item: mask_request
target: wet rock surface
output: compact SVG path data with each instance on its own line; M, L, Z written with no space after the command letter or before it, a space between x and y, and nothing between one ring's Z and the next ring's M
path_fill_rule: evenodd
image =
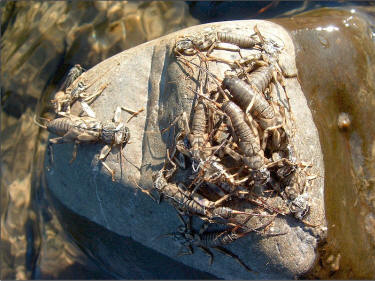
M179 245L171 239L164 238L156 239L161 235L175 231L180 222L173 207L164 202L159 205L136 188L136 183L149 190L152 186L151 174L162 168L166 154L166 147L170 147L173 136L161 133L182 111L191 112L192 100L186 90L187 81L181 77L182 71L178 64L172 51L177 36L191 34L208 27L231 29L251 33L256 23L261 32L275 35L285 43L284 49L280 57L280 65L287 74L291 76L297 72L295 64L293 43L284 29L274 23L263 21L243 21L212 24L189 28L144 44L109 58L83 74L72 86L81 81L90 86L86 92L94 93L102 89L103 85L107 85L103 92L92 105L98 119L103 121L112 119L116 106L124 106L135 111L144 108L145 110L127 124L131 133L130 141L124 149L124 158L120 157L119 149L113 148L105 163L116 172L116 182L112 182L110 176L98 160L102 144L80 144L77 159L70 165L73 144L54 145L54 165L47 168L46 175L49 189L59 201L74 212L120 235L139 242L138 247L148 247L172 258L177 256ZM286 78L286 87L295 121L296 134L291 140L301 161L312 161L311 174L317 175L308 190L311 211L306 219L309 223L320 227L310 227L290 216L277 217L273 226L286 232L286 235L268 237L253 233L226 246L259 274L249 273L232 259L219 253L215 253L214 263L209 267L207 256L198 250L194 255L179 257L175 259L188 266L211 274L219 278L232 279L250 279L291 278L304 273L311 268L316 259L315 251L318 239L324 236L325 219L324 214L324 172L322 155L317 132L305 99L297 78ZM72 109L72 113L79 113L80 107L77 102ZM127 120L131 115L122 111L122 120ZM143 271L141 262L138 267ZM223 70L218 66L218 72Z
M375 207L374 201L375 149L374 139L375 133L374 112L374 60L375 56L373 35L374 19L374 8L353 7L346 10L324 8L302 14L291 19L280 19L274 20L289 31L294 41L296 49L296 60L302 88L308 100L318 130L325 161L325 190L326 216L329 225L327 243L322 250L322 259L317 268L318 274L308 278L333 279L345 279L349 278L366 279L375 279L374 233L375 229L374 219ZM325 72L329 75L318 75Z

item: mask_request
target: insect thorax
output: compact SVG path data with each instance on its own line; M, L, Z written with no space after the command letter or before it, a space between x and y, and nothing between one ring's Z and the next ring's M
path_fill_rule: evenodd
M216 33L212 32L207 32L209 33L204 33L197 36L191 36L185 37L176 42L175 49L178 52L184 53L189 55L195 53L195 48L199 49L200 50L205 50L209 48L217 39L216 37Z
M165 178L163 174L163 172L162 170L153 175L153 187L157 190L161 192L164 187L168 184L166 179Z
M129 132L127 127L122 123L116 123L109 121L102 124L102 133L101 137L103 142L109 144L120 144L124 143L128 140L129 136Z

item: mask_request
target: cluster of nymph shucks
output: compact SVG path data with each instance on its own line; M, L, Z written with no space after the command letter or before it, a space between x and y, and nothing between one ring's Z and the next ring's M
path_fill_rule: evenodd
M284 77L278 63L278 55L282 47L272 40L261 35L258 29L254 28L255 33L250 36L234 33L213 31L195 36L186 36L177 40L174 48L177 63L188 72L185 78L191 81L195 88L188 86L186 90L194 94L193 105L189 119L187 112L182 112L163 133L176 126L173 146L167 149L167 157L163 168L153 176L153 186L163 198L176 208L184 225L179 231L169 234L181 243L185 253L192 253L192 245L198 246L207 252L209 247L216 248L234 241L252 231L278 235L286 233L272 233L272 224L276 217L291 214L302 221L309 210L308 199L303 192L307 183L306 169L310 165L297 160L291 140L294 130L288 95L285 90ZM191 226L190 217L198 216L205 221L204 226L219 223L229 227L223 231L207 231L205 227L199 233L194 231ZM214 51L219 49L228 52L238 52L240 58L231 62L228 58L213 55ZM209 66L213 63L225 64L230 67L223 73L212 73ZM252 50L251 55L242 56L244 49ZM285 94L283 101L277 96L281 90ZM189 216L189 222L184 221L182 215ZM240 260L235 259L248 269Z
M39 118L45 120L43 125L34 119L35 123L59 137L49 138L48 149L49 156L51 166L53 163L53 145L65 143L75 143L71 163L76 158L78 143L102 143L104 145L100 152L99 159L107 170L111 173L113 182L115 179L115 173L104 161L114 145L119 145L122 149L126 144L131 136L128 128L121 120L121 108L117 107L113 120L103 122L97 119L95 113L88 104L95 100L104 90L108 86L106 84L93 94L88 94L87 91L91 84L87 86L82 78L83 69L78 63L71 68L59 90L55 93L53 98L50 102L53 107L55 118L51 119ZM74 102L80 102L84 115L74 115L70 113L70 109Z

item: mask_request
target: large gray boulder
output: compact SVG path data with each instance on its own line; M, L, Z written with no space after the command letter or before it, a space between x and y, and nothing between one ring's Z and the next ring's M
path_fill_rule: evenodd
M124 106L135 111L144 108L145 110L127 124L131 133L130 141L124 149L125 158L120 157L119 148L113 148L105 162L116 174L116 181L112 183L110 173L98 162L98 156L103 144L80 144L76 161L69 165L73 144L54 145L54 163L46 172L48 187L54 196L74 212L122 236L133 239L143 246L153 249L186 265L224 279L269 279L292 278L308 271L313 265L317 257L316 253L317 241L325 235L324 196L324 173L323 160L317 131L297 77L292 78L297 73L293 43L287 32L279 25L266 21L249 20L201 25L185 29L127 50L104 61L86 72L72 84L73 88L80 80L90 86L86 93L94 93L101 90L106 85L105 89L92 105L98 119L102 121L112 119L116 106ZM313 227L306 225L289 215L277 217L272 227L288 234L276 236L265 236L253 233L225 247L237 255L248 265L259 273L250 273L229 257L215 252L214 263L209 267L207 256L199 250L194 255L177 257L179 245L170 238L157 239L161 235L175 231L180 224L174 208L165 202L158 204L139 190L137 184L148 190L152 187L152 173L157 171L162 167L166 154L166 148L173 146L173 133L161 133L183 110L190 114L193 94L186 91L187 80L183 79L183 70L176 61L173 48L178 36L194 34L208 28L219 30L232 30L252 35L255 24L262 34L273 37L285 45L278 60L282 69L290 78L286 78L286 88L290 101L296 132L291 141L297 152L299 160L313 163L308 173L317 175L306 190L311 208L309 215L305 218ZM213 72L221 76L227 65L219 63L211 63ZM80 107L77 102L72 109L73 114L79 112ZM122 119L126 120L132 115L122 111ZM234 58L238 54L233 52L228 59Z

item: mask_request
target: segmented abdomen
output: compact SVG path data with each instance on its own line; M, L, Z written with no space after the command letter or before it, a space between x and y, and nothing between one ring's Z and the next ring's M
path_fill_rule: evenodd
M207 120L206 116L205 107L203 103L199 102L195 108L192 123L192 128L191 132L189 136L189 141L192 147L192 153L193 159L198 160L199 162L200 156L200 149L203 145L204 141L204 135L206 131L206 126Z
M251 156L259 152L260 148L260 144L259 139L254 134L250 127L246 124L244 117L244 112L234 103L228 100L223 106L224 111L229 117L231 121L236 134L239 139L239 145L245 156Z
M205 133L206 129L206 125L207 121L206 118L205 107L203 103L201 102L199 102L195 108L192 122L192 134L195 135L202 135Z
M61 88L65 91L79 76L83 73L83 71L82 67L78 64L76 64L70 69L64 82Z
M251 86L244 81L238 78L234 77L226 77L223 81L223 86L228 89L233 97L233 101L238 105L245 111L254 97L253 105L251 111L255 111L262 117L268 119L273 118L275 114L273 108L269 104L265 98L257 93ZM262 87L261 83L259 83L259 86Z
M201 245L207 247L215 247L225 245L233 242L239 238L239 236L231 232L225 231L213 231L211 232L204 233L200 236L201 240Z
M245 121L244 117L244 113L236 104L231 101L227 101L229 102L224 103L223 108L224 112L228 115L231 121L236 134L239 139L239 147L244 154L243 160L246 165L253 169L259 169L263 164L263 159L258 155L261 150L259 138L254 134L252 130Z
M62 136L66 134L74 125L74 123L70 118L64 117L60 117L62 118L57 118L50 121L47 125L47 130L52 133L57 135Z
M257 42L252 38L248 36L239 34L235 34L228 32L217 32L217 36L219 41L226 43L230 43L242 48L250 48L254 46Z
M210 211L211 215L212 218L217 217L218 217L222 218L227 219L231 217L233 213L233 210L231 208L225 207L217 207Z
M254 71L249 75L249 79L250 83L256 87L260 93L263 93L270 83L272 79L272 68L268 66L263 66L261 67L260 67Z
M206 215L206 212L204 207L199 204L195 201L189 198L188 194L185 194L177 185L173 184L168 184L163 187L162 192L163 195L168 198L171 203L175 205L179 208L190 213L201 215Z

